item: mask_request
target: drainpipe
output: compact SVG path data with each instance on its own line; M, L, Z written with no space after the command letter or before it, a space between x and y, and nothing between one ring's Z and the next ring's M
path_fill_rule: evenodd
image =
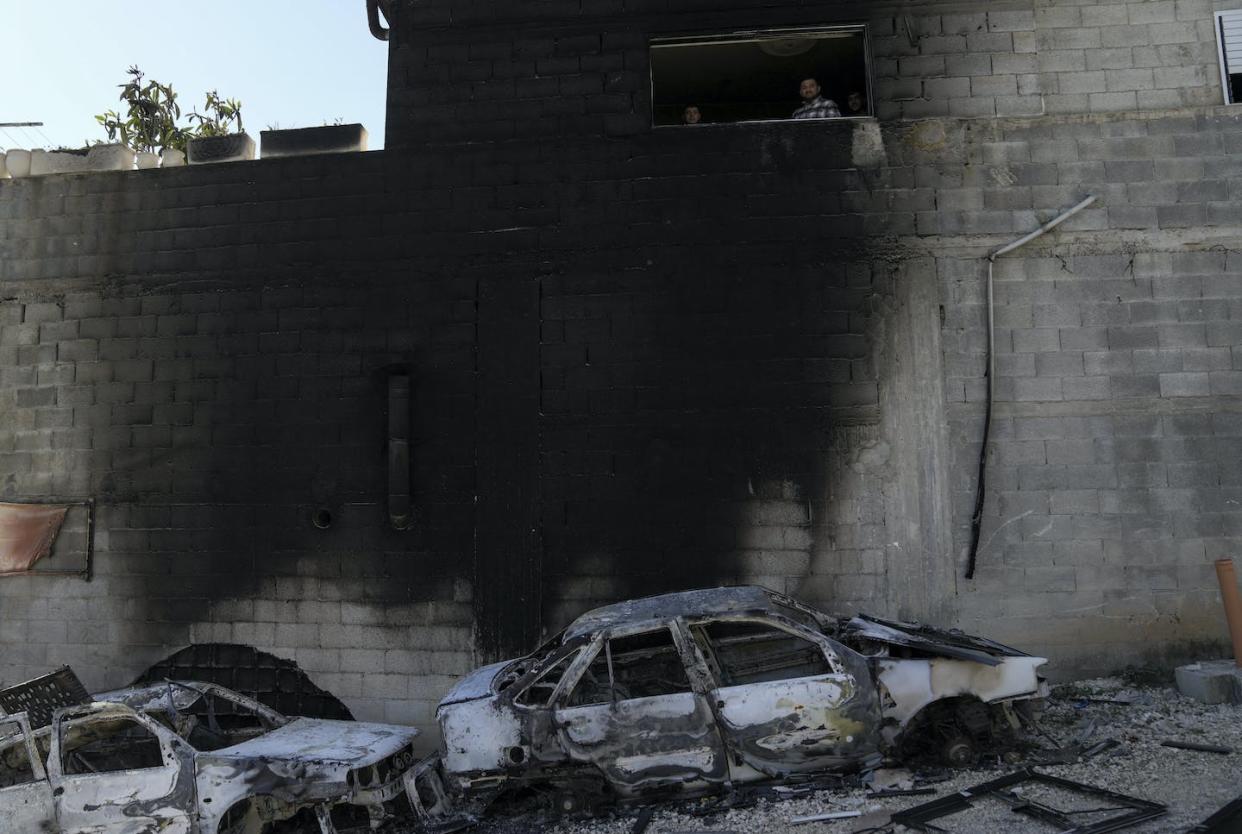
M1221 559L1214 562L1232 642L1236 667L1242 668L1242 596L1239 592L1237 580L1232 559Z
M384 26L381 20L381 11L386 21L391 21L391 11L390 0L367 0L366 5L368 24L371 34L376 38L382 41L389 40L390 29Z
M996 258L1008 254L1043 235L1095 202L1097 196L1091 195L1032 232L991 252L988 256L987 293L988 365L986 376L986 403L985 420L978 469L975 507L972 517L971 542L965 578L972 579L975 572L986 495L985 476L987 454L994 403L995 349L993 266Z

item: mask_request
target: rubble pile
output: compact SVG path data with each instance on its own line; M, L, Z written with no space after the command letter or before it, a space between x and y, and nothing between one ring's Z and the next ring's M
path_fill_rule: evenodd
M885 827L890 814L973 787L1023 767L1167 806L1166 815L1123 829L1136 832L1187 831L1242 794L1242 705L1206 705L1180 695L1171 685L1135 685L1120 678L1102 678L1055 687L1040 723L1048 736L1016 763L992 760L979 767L949 772L913 769L910 774L912 789L934 789L934 795L875 796L865 787L831 787L804 793L796 787L772 788L731 803L718 798L658 805L649 812L631 807L597 819L566 819L554 824L534 818L515 817L491 819L474 829L485 834L629 834L642 827L646 834L688 834L692 832L784 832L806 834L814 832L903 831L903 826ZM940 824L955 832L984 834L1055 830L1032 819L1016 815L1010 803L984 801ZM1064 748L1081 751L1104 748L1085 759L1065 754L1066 764L1039 764L1057 758L1054 740ZM1228 754L1164 746L1171 741L1231 749ZM408 822L385 829L386 834L413 834L421 829ZM838 818L801 821L826 815ZM1117 745L1099 745L1112 738Z

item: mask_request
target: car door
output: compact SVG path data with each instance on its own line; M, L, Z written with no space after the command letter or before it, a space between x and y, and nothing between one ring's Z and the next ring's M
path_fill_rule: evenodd
M666 626L602 635L594 641L575 670L579 675L567 692L559 695L554 718L563 747L572 760L596 765L614 790L625 796L658 789L697 790L726 781L729 773L723 745L704 690L696 691L686 670L686 657L692 657L680 634Z
M848 767L877 750L879 711L873 682L862 657L844 657L849 650L795 625L774 620L734 618L697 622L689 630L717 681L713 703L725 741L732 752L732 778L738 781L805 771Z
M52 832L56 830L52 790L42 760L35 745L25 712L0 718L0 821L0 829L17 832Z
M192 750L168 731L144 715L119 707L96 707L79 710L60 710L54 719L48 769L55 799L56 814L62 834L129 834L141 830L157 830L164 834L190 834L195 806L195 792Z

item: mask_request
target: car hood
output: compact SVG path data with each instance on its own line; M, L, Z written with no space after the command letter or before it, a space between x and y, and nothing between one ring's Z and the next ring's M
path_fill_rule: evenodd
M477 669L459 681L440 702L440 706L480 699L491 696L493 692L492 683L499 672L516 661L514 658L485 666Z
M359 722L316 719L300 717L277 729L239 744L204 754L214 759L309 761L342 765L352 768L369 765L390 756L409 744L419 733L411 727Z
M861 614L847 621L835 636L848 642L859 639L905 647L921 654L971 661L989 666L999 666L1005 658L1030 657L1027 653L994 641L952 629L942 629L917 623L899 622Z

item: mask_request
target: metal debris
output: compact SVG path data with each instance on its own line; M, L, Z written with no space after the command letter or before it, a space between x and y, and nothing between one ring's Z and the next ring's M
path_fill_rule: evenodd
M1227 755L1234 753L1233 748L1224 746L1172 739L1168 739L1161 742L1161 746L1178 749L1200 752L1206 752Z
M794 825L816 822L856 818L862 816L862 812L855 810L847 810L793 818L789 821Z
M1123 829L1167 814L1167 807L1161 804L1041 773L1028 768L1023 769L957 793L892 814L892 822L917 831L942 831L931 821L969 810L980 800L993 797L1008 804L1015 812L1056 827L1063 834L1099 834ZM1019 790L1026 785L1040 785L1109 803L1096 808L1063 810L1025 795ZM1094 821L1082 823L1083 817L1095 815ZM1119 811L1125 812L1106 817L1100 815Z
M1224 806L1202 822L1188 829L1185 834L1236 834L1242 830L1242 796Z
M0 715L20 713L25 713L34 729L48 726L51 722L54 711L63 707L80 705L89 702L90 697L84 686L70 667L64 666L55 671L31 680L0 690Z

